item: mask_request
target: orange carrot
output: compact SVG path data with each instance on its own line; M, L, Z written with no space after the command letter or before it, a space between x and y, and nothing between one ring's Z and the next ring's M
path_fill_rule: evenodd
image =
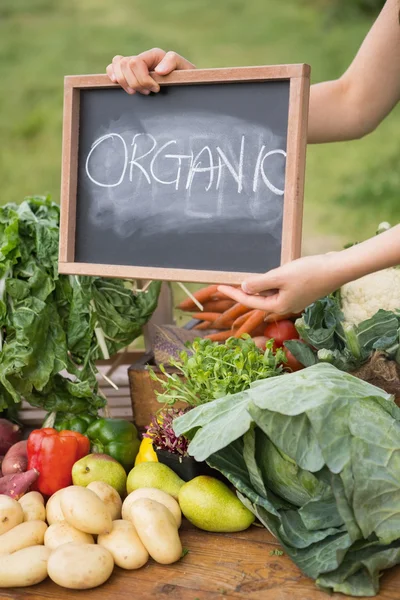
M237 303L222 314L216 322L216 327L222 327L226 325L229 321L233 321L240 316L248 312L249 312L249 308Z
M234 302L233 300L211 300L203 304L203 307L204 311L209 312L215 312L222 313L224 312L233 306Z
M211 340L214 341L224 341L228 339L229 337L233 337L233 335L232 331L228 330L229 331L223 331L205 336L206 338Z
M265 311L257 310L251 313L251 314L245 322L235 333L235 337L241 337L242 334L246 333L251 334L259 325L263 323L265 316Z
M202 322L198 324L193 328L196 330L206 330L212 328L212 322L210 321L202 321Z
M203 304L217 293L218 285L212 285L202 288L192 294L201 304ZM196 309L196 306L191 298L188 297L179 304L177 308L181 310L189 310Z
M238 317L233 323L232 328L239 328L247 320L251 313L253 313L255 309L248 309L248 312Z
M220 317L220 313L214 312L200 312L196 313L193 313L192 317L195 319L214 322L214 321Z

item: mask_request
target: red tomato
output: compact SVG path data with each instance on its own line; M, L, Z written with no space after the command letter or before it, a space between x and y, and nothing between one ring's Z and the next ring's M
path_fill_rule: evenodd
M296 371L300 370L305 368L294 356L289 350L285 348L284 351L286 355L287 360L288 361L284 363L284 367L293 372Z
M274 338L274 351L278 348L283 346L283 343L287 340L298 339L299 335L292 321L288 320L280 321L268 324L264 331L264 335L268 338Z
M264 351L265 351L267 341L268 341L266 337L262 336L256 336L252 338L253 340L253 341L258 348Z

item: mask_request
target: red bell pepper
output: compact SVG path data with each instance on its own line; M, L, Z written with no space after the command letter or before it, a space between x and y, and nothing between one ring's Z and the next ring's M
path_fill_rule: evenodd
M32 431L28 438L27 448L28 460L28 469L37 469L40 474L36 482L30 488L40 492L46 496L50 496L59 490L72 484L72 468L75 462L89 453L90 449L90 442L87 437L77 432L66 430L58 431L52 428L45 428Z

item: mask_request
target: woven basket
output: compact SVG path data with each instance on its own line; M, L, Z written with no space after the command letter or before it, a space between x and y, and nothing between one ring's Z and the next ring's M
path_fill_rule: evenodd
M376 351L372 356L367 363L351 374L363 380L384 390L395 397L396 404L400 405L400 366L393 360L388 359L383 352Z
M152 354L146 354L144 357L129 367L128 372L132 408L133 416L133 420L138 429L143 430L146 425L148 425L155 413L161 409L163 405L157 399L157 392L161 393L163 390L162 386L151 378L147 367L149 364L160 379L164 380L167 378L154 363ZM177 371L171 368L166 368L167 373L177 373ZM173 407L180 408L186 406L182 403L176 403Z

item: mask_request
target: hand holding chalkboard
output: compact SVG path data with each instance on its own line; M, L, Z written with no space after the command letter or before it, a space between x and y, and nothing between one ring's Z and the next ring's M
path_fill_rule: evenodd
M136 91L147 95L151 92L157 92L161 89L159 83L151 76L149 72L154 70L156 74L164 76L169 74L176 70L180 70L195 69L194 65L186 59L175 52L171 51L167 52L159 48L154 48L138 55L127 57L118 55L114 57L112 63L107 66L106 72L110 79L114 83L118 83L127 93L132 94Z
M128 95L104 76L66 78L62 211L59 272L171 280L237 283L247 274L264 272L300 255L301 216L305 154L309 68L301 66L268 67L177 72L162 79L154 75L161 87L158 95Z

